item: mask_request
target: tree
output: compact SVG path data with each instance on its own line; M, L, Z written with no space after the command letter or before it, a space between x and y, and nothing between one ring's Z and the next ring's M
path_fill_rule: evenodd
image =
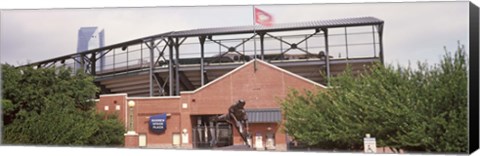
M410 151L451 152L466 152L468 148L467 117L467 59L464 47L459 46L455 53L446 52L439 64L430 66L426 63L417 63L417 69L407 67L376 64L366 72L357 75L348 69L341 75L331 79L331 88L314 93L308 92L300 95L298 91L293 91L282 101L282 107L286 117L285 128L287 132L299 141L309 145L327 149L359 150L363 148L363 136L368 133L377 138L377 145Z
M66 145L104 145L117 146L123 144L123 137L124 129L121 123L114 116L104 119L102 114L97 114L95 110L93 98L98 89L93 82L93 78L81 72L77 72L77 74L72 74L70 69L62 67L34 69L30 67L17 68L9 65L2 65L2 84L3 126L3 143L8 144Z

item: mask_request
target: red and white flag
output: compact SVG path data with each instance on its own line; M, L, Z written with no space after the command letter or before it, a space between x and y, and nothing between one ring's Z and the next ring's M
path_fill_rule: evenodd
M265 26L270 27L268 26L272 26L274 21L273 16L266 12L255 7L254 9L255 23Z

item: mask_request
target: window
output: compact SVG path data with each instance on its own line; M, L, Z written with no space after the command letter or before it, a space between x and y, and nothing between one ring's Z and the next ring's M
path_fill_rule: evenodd
M139 147L146 147L147 141L146 134L139 134Z
M177 147L180 146L180 134L178 133L173 133L172 137L173 141L173 146Z
M104 110L107 111L109 110L109 106L104 106Z
M117 111L120 110L120 105L117 104L115 108Z

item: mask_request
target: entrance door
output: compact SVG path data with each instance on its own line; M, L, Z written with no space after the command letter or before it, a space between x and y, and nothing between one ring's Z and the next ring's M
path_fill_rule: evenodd
M232 128L229 123L223 122L214 122L209 120L212 119L213 115L203 115L199 116L192 116L192 122L193 127L192 132L192 141L194 148L210 148L228 146L233 145L233 133Z

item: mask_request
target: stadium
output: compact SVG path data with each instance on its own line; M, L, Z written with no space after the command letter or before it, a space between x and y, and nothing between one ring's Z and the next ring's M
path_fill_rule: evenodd
M282 128L283 115L280 106L279 99L284 99L293 88L301 92L322 90L329 87L329 78L334 77L350 67L354 74L365 72L368 67L376 62L383 63L383 29L384 21L373 17L350 18L323 20L294 23L277 24L270 26L259 25L182 30L163 33L132 40L33 63L26 65L38 68L44 68L54 66L67 66L78 72L86 72L95 77L95 83L101 90L95 98L97 111L119 115L121 121L125 126L125 147L160 148L218 148L245 144L246 142L230 123L222 122L213 122L211 118L227 113L230 106L240 99L246 100L245 110L248 117L249 129L251 136L249 144L256 150L287 150L295 148L294 141Z

